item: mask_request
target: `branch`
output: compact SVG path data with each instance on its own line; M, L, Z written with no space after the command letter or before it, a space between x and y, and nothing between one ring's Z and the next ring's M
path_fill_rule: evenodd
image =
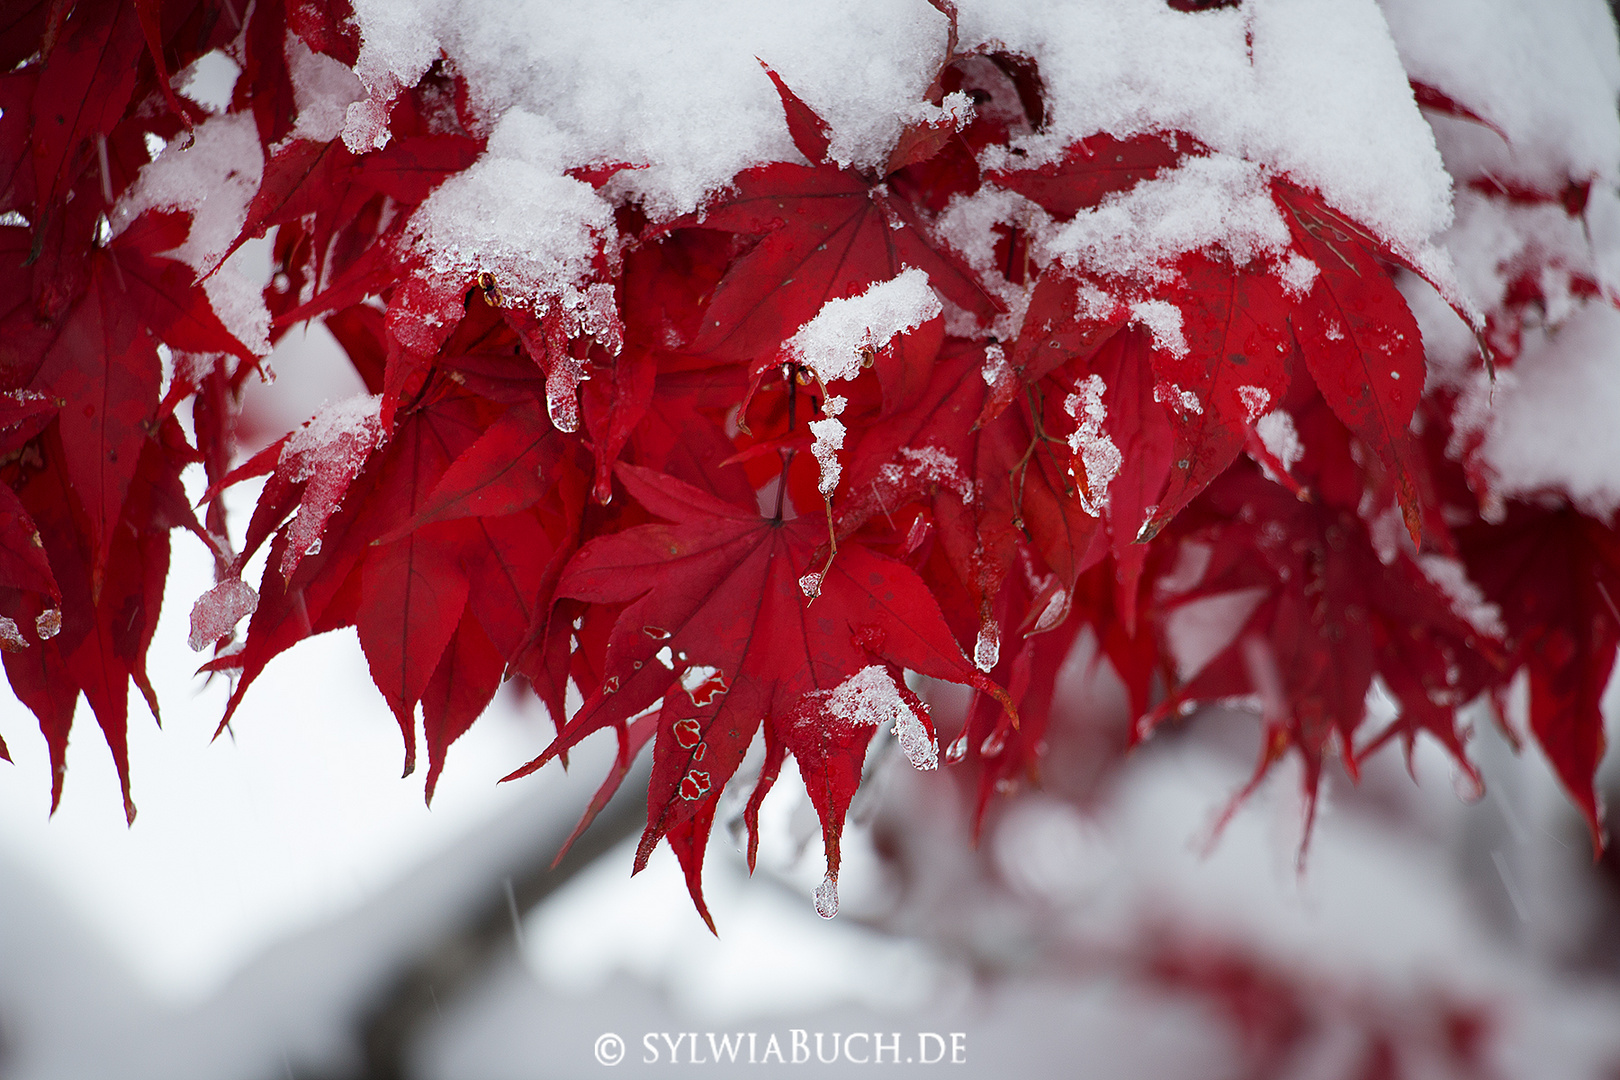
M363 1062L355 1080L407 1080L410 1054L420 1034L436 1017L439 1010L473 987L499 960L516 954L520 930L516 921L625 839L639 834L645 825L645 803L635 795L645 790L646 768L637 768L619 792L553 870L553 844L538 845L529 864L510 877L490 882L484 897L459 923L408 962L361 1013L357 1025Z

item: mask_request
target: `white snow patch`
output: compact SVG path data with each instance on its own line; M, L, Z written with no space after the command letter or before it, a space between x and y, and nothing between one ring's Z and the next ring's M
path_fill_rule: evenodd
M335 139L342 133L348 107L363 97L364 89L352 69L331 57L311 51L295 34L288 34L285 49L289 77L293 88L296 116L291 138L325 142Z
M1529 497L1549 491L1563 492L1588 513L1606 517L1620 507L1620 380L1620 312L1602 303L1591 303L1553 333L1527 332L1525 349L1511 369L1499 371L1494 389L1483 372L1470 384L1457 409L1457 431L1451 448L1453 453L1473 434L1484 433L1477 457L1491 476L1491 494L1501 497Z
M468 169L447 179L417 210L410 224L431 273L464 281L483 271L492 274L505 297L542 309L554 297L573 295L591 278L596 252L618 240L610 204L586 183L565 175L566 168L585 163L572 148L572 141L548 119L515 108L504 115L492 133L485 154Z
M1455 558L1433 554L1420 556L1418 563L1425 576L1441 590L1450 601L1454 612L1481 633L1497 639L1502 638L1506 633L1499 606L1486 601L1483 592L1468 576L1465 566Z
M341 463L351 477L357 474L381 436L380 413L381 395L357 395L325 406L303 427L292 434L279 455L278 468L290 482L300 482L309 479L320 465Z
M1276 271L1288 296L1296 300L1303 299L1310 291L1321 270L1315 262L1303 255L1292 251L1277 266Z
M990 343L985 350L985 359L981 369L981 376L993 393L1015 376L1002 348L998 343Z
M916 769L931 770L938 766L937 745L911 704L905 700L891 675L883 665L870 665L848 678L827 694L823 707L835 720L854 725L880 725L892 721L903 751Z
M1304 448L1290 414L1281 408L1262 415L1255 423L1255 431L1265 448L1287 471L1304 456ZM1274 476L1269 467L1262 463L1261 467L1266 476L1274 481L1279 481L1280 477Z
M923 98L945 48L945 18L929 5L908 0L837 0L785 7L734 0L608 0L572 9L525 0L356 0L362 45L356 71L367 98L348 104L344 140L356 150L385 144L389 101L441 57L468 81L474 126L498 132L515 113L543 122L568 149L565 163L528 145L479 171L478 206L456 216L447 196L435 237L444 251L496 251L516 262L538 219L524 208L545 205L554 231L571 235L603 231L604 211L565 183L559 166L624 160L639 165L608 182L605 200L638 203L656 223L700 209L752 165L801 159L788 134L779 99L755 59L762 58L829 124L832 160L868 169L881 167L908 120L964 122L966 104L954 96L938 109ZM981 0L961 6L961 47L1009 50L1036 61L1046 92L1046 126L985 154L988 166L1036 165L1090 134L1187 133L1212 151L1087 211L1051 238L1018 199L988 191L948 210L940 231L972 264L988 269L989 223L1021 216L1046 258L1137 281L1163 277L1178 253L1213 247L1239 263L1284 248L1288 233L1266 190L1270 177L1284 175L1366 226L1397 251L1444 277L1445 259L1426 244L1450 222L1450 183L1379 8L1372 0L1250 0L1240 8L1186 14L1155 0L1080 0L1056 6L1034 0ZM295 65L295 81L311 130L331 130L331 114L349 93ZM1602 31L1575 39L1583 67L1609 78ZM1542 36L1579 35L1597 24L1590 11L1575 29L1537 30ZM505 244L490 211L517 226ZM1476 78L1518 66L1478 63ZM1518 80L1502 80L1498 94L1514 93ZM571 248L554 235L542 249Z
M823 383L856 377L862 367L864 354L882 349L897 335L914 329L943 313L943 307L928 282L928 275L920 269L907 268L892 280L874 284L857 297L830 300L784 344L785 350L812 371Z
M1108 487L1119 474L1123 466L1123 457L1118 447L1103 429L1107 414L1103 398L1106 386L1100 376L1092 374L1075 388L1077 392L1066 396L1064 410L1077 421L1077 428L1067 439L1084 472L1084 481L1077 493L1082 510L1097 518L1108 504Z
M1189 349L1183 333L1183 320L1181 310L1170 302L1161 300L1138 301L1131 305L1132 322L1147 328L1153 336L1156 347L1176 357L1185 356Z
M1270 402L1270 392L1264 388L1251 385L1242 385L1235 389L1244 407L1247 422L1252 425L1265 411Z
M181 246L165 254L192 266L199 277L213 269L243 228L250 204L261 183L264 160L252 112L211 116L193 129L189 143L180 138L168 144L156 158L142 168L135 182L108 215L115 235L123 231L138 215L149 210L181 210L194 215L187 239Z
M1111 279L1163 285L1174 279L1174 262L1189 251L1221 250L1239 267L1262 255L1280 255L1290 242L1290 232L1273 198L1264 169L1256 164L1233 156L1186 157L1180 165L1126 191L1105 197L1098 207L1081 211L1072 221L1056 229L1046 247L1066 267Z
M835 452L843 446L846 430L842 422L836 419L847 403L845 398L833 394L822 404L826 419L810 422L809 427L813 437L812 451L820 467L818 488L824 497L830 498L841 477L841 465Z

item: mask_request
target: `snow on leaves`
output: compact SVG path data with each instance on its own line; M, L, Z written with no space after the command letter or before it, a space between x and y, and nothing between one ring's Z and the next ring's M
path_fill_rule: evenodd
M0 82L0 641L11 686L38 718L52 755L54 800L77 698L85 695L130 789L123 745L131 683L156 707L144 673L175 527L209 545L218 580L193 609L191 642L236 679L226 722L266 664L302 638L352 624L412 762L421 718L430 798L449 751L508 677L521 676L547 706L558 733L519 776L608 729L619 752L580 829L605 806L649 741L653 762L638 867L662 841L678 854L701 913L701 860L718 807L757 738L765 756L742 818L749 827L790 753L820 816L829 871L817 908L834 912L844 819L878 725L890 723L912 764L971 773L978 804L1039 776L1058 672L1086 626L1124 682L1144 734L1194 701L1251 696L1265 728L1256 780L1284 753L1302 757L1310 790L1334 756L1349 770L1384 741L1436 737L1470 771L1458 707L1529 672L1531 729L1602 843L1592 776L1604 749L1598 701L1620 642L1620 551L1610 526L1565 505L1495 507L1479 476L1470 492L1442 453L1451 400L1425 396L1425 346L1395 279L1401 250L1302 180L1178 130L1096 131L1059 145L1033 58L961 46L951 5L943 58L920 100L896 101L887 144L835 159L836 129L768 65L757 73L802 161L754 160L681 217L633 194L642 161L572 158L546 119L514 110L493 121L451 62L431 63L412 86L361 84L355 26L309 7L261 0L240 32L207 0L176 23L148 4L89 3L21 24ZM324 318L367 388L241 463L231 420L265 343L236 336ZM232 208L235 236L198 239L201 200L134 185L170 143L205 157L222 122L258 133L243 160L200 163L208 175L259 177ZM1247 596L1244 621L1183 671L1179 612L1202 599ZM208 117L169 77L219 48L243 71L223 116ZM233 302L209 275L246 241L273 232L274 277L261 296ZM228 547L220 490L265 476L241 552ZM972 687L969 702L929 712L906 686L906 671ZM1367 694L1381 687L1401 710L1385 731L1365 732ZM209 488L200 522L178 482L186 465L201 464ZM1507 299L1485 326L1522 325L1523 297ZM289 56L333 76L318 85L288 69ZM545 167L545 185L520 191L502 183ZM257 587L241 579L250 558L269 548Z

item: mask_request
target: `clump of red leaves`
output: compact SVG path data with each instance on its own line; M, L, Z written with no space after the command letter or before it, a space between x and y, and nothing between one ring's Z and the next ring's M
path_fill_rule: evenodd
M1483 1002L1463 1000L1437 987L1399 993L1378 985L1354 986L1312 976L1216 935L1198 935L1174 926L1156 926L1149 942L1135 958L1143 985L1197 1003L1230 1032L1243 1076L1261 1080L1294 1074L1308 1064L1313 1074L1353 1080L1395 1080L1422 1075L1492 1078L1500 1075L1490 1062L1489 1047L1499 1025L1492 1009Z
M1195 251L1156 290L1036 264L1018 229L1002 231L1003 277L1030 297L1017 337L994 342L986 329L1003 305L931 228L949 198L992 184L1024 195L1062 222L1204 150L1178 132L1083 139L1053 165L982 173L978 152L1043 126L1040 75L1025 57L957 52L953 34L929 99L966 89L979 105L970 123L914 125L871 172L830 162L825 124L769 69L803 162L754 167L703 214L653 226L631 205L618 208L622 250L601 251L591 296L613 300L594 320L509 302L494 276L432 277L403 233L411 209L483 150L455 74L438 66L394 101L386 150L294 139L287 37L352 66L357 44L345 11L259 0L246 18L213 0L44 1L13 8L0 42L0 642L11 687L39 718L58 774L78 694L87 698L128 784L124 739L129 682L157 709L143 670L168 566L170 529L184 526L214 550L221 584L198 609L195 635L221 647L205 669L236 676L226 721L267 662L304 637L353 624L412 760L420 706L431 794L448 750L510 676L526 679L557 721L557 737L519 776L605 728L617 733L619 760L586 818L605 804L646 742L655 743L640 866L662 839L680 856L700 909L699 866L721 794L761 730L766 753L747 821L791 752L822 816L831 878L844 816L877 720L895 719L916 762L930 764L935 723L901 680L907 670L975 688L965 715L942 719L946 761L977 776L979 800L1035 775L1056 671L1087 626L1129 689L1141 736L1198 701L1252 696L1266 731L1255 781L1287 753L1299 754L1312 794L1329 757L1349 770L1382 742L1433 735L1470 771L1456 708L1529 670L1531 728L1602 843L1591 778L1604 746L1598 703L1620 640L1620 541L1608 524L1567 508L1516 505L1487 522L1459 467L1444 456L1448 403L1421 399L1425 367L1419 329L1393 282L1401 259L1314 194L1276 178L1272 194L1315 280L1292 293L1275 265ZM267 161L238 243L275 228L272 335L324 318L376 400L293 433L234 470L231 418L257 359L225 330L191 268L164 256L187 236L187 213L148 211L113 236L108 216L160 140L184 140L203 110L171 89L171 74L218 48L243 69L230 110L252 115ZM824 500L809 424L826 418L827 392L784 343L833 299L854 296L918 267L957 317L932 319L864 355L865 371L842 384L842 478ZM1238 593L1249 600L1240 627L1199 671L1178 671L1169 645L1175 613L1202 598ZM240 553L227 546L218 490L268 475ZM1126 301L1166 301L1180 310L1187 349L1171 352L1130 321ZM1500 625L1478 618L1439 583L1472 580L1501 611ZM1387 730L1366 731L1366 699L1377 677L1401 710ZM211 493L200 523L178 482L188 464L204 465ZM1491 311L1488 334L1510 360L1519 311ZM1256 429L1268 415L1294 432L1285 462ZM241 569L267 543L255 608ZM1509 194L1571 205L1568 192ZM233 621L251 609L244 642L231 641Z

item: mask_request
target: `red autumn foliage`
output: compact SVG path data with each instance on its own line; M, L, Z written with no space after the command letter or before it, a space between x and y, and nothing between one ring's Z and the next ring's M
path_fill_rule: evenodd
M1116 295L1174 306L1185 334L1178 346L1084 300L1095 283L1057 263L1036 267L1017 229L1002 236L1006 280L1031 291L1016 337L987 336L1002 301L932 227L948 198L994 184L1064 220L1205 150L1182 132L1082 139L1053 164L980 173L976 153L1044 123L1039 74L1024 57L956 51L955 30L929 100L969 87L980 107L970 116L907 127L880 170L829 161L827 125L768 67L795 145L808 161L750 168L704 213L656 225L621 207L624 250L599 252L586 313L511 301L492 274L429 275L403 229L412 208L483 152L455 72L439 64L394 102L385 149L295 138L284 38L351 65L358 45L342 10L259 0L243 29L213 0L39 2L7 11L0 104L0 646L11 687L37 717L54 761L53 805L76 701L84 695L116 758L131 819L125 733L130 684L158 711L143 669L168 571L170 530L184 527L212 549L220 577L193 624L236 682L226 720L268 662L304 637L353 625L413 764L418 708L427 739L429 798L449 750L509 677L525 679L555 718L557 737L519 776L604 728L616 731L621 753L588 822L650 739L654 760L638 868L661 839L677 851L701 911L699 868L720 795L761 731L766 756L747 819L791 753L822 817L830 877L836 879L839 834L875 724L853 681L876 668L896 725L916 723L977 786L980 814L994 793L1037 776L1056 671L1088 627L1129 690L1141 736L1202 700L1257 697L1265 729L1255 783L1286 753L1300 754L1310 794L1333 757L1349 771L1385 740L1434 736L1471 772L1457 708L1529 671L1531 731L1603 844L1592 778L1604 745L1598 702L1620 640L1620 537L1576 508L1515 505L1488 519L1434 432L1447 426L1446 402L1425 402L1423 341L1395 281L1401 260L1316 194L1276 180L1271 193L1314 277L1291 285L1274 264L1194 251L1160 287L1107 281ZM267 161L236 245L275 229L272 335L324 318L376 401L326 415L239 464L230 419L259 360L222 322L196 269L175 259L191 212L151 209L114 228L115 209L159 144L188 137L205 112L173 88L171 75L219 48L243 69L229 110L251 116ZM830 301L854 296L916 267L952 310L867 353L866 371L843 385L843 482L824 500L808 424L829 418L827 391L785 343ZM1167 627L1186 604L1243 592L1253 601L1230 641L1199 671L1177 670ZM241 552L226 543L220 489L267 476ZM972 686L972 705L930 718L901 671ZM1503 619L1470 621L1435 566L1473 580ZM1484 331L1508 363L1529 293L1489 315ZM1262 417L1286 408L1302 453L1284 462L1256 431ZM1401 708L1388 730L1367 732L1365 702L1377 678ZM200 520L179 483L189 464L203 467L210 491ZM1456 117L1474 113L1423 86L1418 102ZM1581 210L1568 190L1503 194ZM269 545L255 604L239 575ZM1182 964L1163 978L1232 983ZM599 186L627 164L607 163L577 177Z

